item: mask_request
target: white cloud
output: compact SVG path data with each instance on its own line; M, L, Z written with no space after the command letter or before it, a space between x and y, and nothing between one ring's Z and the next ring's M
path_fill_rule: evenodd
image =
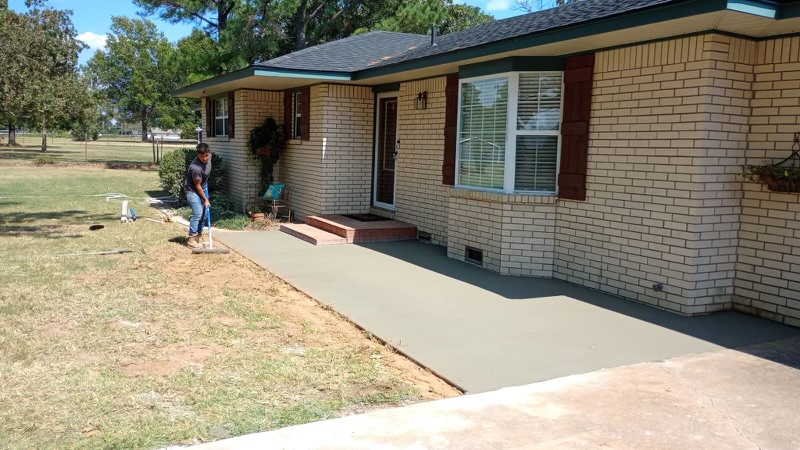
M490 12L497 11L506 11L511 9L512 4L512 0L489 0L485 9Z
M101 50L105 48L107 36L105 35L100 35L90 32L85 32L78 35L77 38L89 46L93 50Z

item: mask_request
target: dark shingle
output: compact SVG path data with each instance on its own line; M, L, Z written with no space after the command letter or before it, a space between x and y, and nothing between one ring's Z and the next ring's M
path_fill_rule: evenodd
M423 45L429 44L430 40L429 36L381 31L375 31L323 44L285 55L256 65L264 67L306 70L313 70L339 72L353 72L369 68Z

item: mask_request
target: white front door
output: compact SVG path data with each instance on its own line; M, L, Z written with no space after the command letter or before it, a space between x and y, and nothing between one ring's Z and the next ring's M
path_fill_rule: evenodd
M400 143L398 139L398 98L397 93L383 93L378 95L375 138L373 204L379 207L392 210L395 208L396 166L396 161Z

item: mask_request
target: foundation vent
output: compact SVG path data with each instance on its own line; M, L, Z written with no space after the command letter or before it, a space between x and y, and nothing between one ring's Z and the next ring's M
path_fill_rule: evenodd
M418 231L417 234L417 238L420 242L425 243L430 243L431 241L431 233L426 232L422 231Z
M465 249L465 261L471 263L482 266L483 260L483 251L479 249L467 246Z

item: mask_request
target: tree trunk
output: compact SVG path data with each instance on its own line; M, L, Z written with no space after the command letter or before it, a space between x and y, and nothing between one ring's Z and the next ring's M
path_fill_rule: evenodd
M306 45L306 29L307 1L303 0L298 7L295 15L296 51L305 49Z
M16 139L16 130L15 125L13 121L10 121L8 125L8 146L14 146L17 144Z
M47 138L46 119L46 115L42 115L42 135L41 152L46 152L47 150Z
M146 142L148 139L147 140L148 128L148 122L146 118L143 118L141 122L142 126L142 142Z

